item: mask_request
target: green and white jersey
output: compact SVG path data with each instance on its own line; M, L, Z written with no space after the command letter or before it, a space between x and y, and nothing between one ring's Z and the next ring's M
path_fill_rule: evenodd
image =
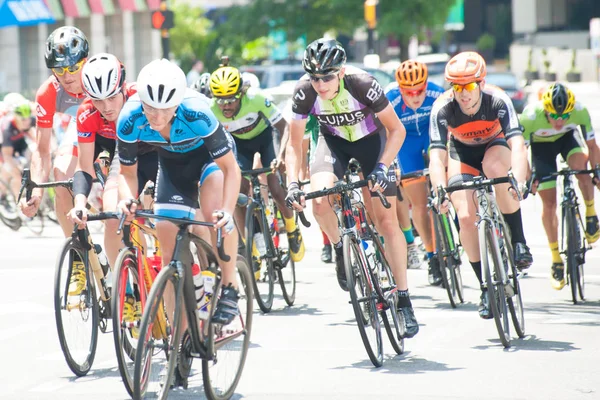
M527 106L520 117L520 122L523 128L523 135L527 144L539 142L553 142L559 139L568 133L575 131L580 128L584 139L587 141L594 139L595 135L591 125L591 120L587 108L577 101L574 108L566 124L562 129L558 130L553 129L546 116L543 106L541 102L537 102Z
M282 117L280 110L268 99L260 93L251 91L242 96L240 109L236 115L232 118L226 118L221 111L216 103L216 99L214 97L211 102L211 109L224 127L235 138L243 140L249 140L254 138L261 134L264 130L280 121Z

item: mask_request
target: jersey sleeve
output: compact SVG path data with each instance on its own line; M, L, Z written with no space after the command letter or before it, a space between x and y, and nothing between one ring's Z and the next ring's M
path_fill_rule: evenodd
M120 112L117 122L117 149L119 160L122 165L130 166L137 163L139 130L136 125L136 120L142 117L143 113L141 107L141 102L135 96L127 101Z
M360 73L346 76L345 81L346 89L356 96L357 100L364 104L368 107L372 109L374 113L378 113L384 110L390 103L378 81L371 75L367 73Z
M294 90L292 98L292 119L306 119L310 113L316 100L316 93L310 82L307 78L301 78L298 82Z
M95 142L95 139L97 128L93 122L95 118L90 118L94 112L97 112L88 98L79 106L77 113L77 139L79 143L91 143Z
M592 127L590 114L587 108L580 103L576 101L574 114L575 123L580 126L583 137L586 141L593 140L595 139L595 134Z
M41 128L52 128L53 126L54 116L56 112L56 107L57 87L58 83L54 77L50 77L44 82L38 90L36 96L36 111L37 125Z
M429 132L430 138L430 149L436 148L446 150L446 146L448 138L448 117L447 115L452 98L443 96L437 99L433 105L430 117L430 128Z
M493 91L493 105L492 109L501 125L502 129L507 140L515 136L521 135L522 133L518 117L511 100L503 90L499 89Z

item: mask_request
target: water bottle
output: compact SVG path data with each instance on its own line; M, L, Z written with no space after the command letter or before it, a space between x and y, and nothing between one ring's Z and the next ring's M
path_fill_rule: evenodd
M374 266L374 262L373 257L375 253L373 244L372 240L368 239L362 241L363 246L367 260L370 266L372 267Z
M265 212L269 228L272 230L274 229L274 217L272 214L270 209L266 207Z
M203 290L202 297L200 301L198 301L198 314L201 319L208 319L210 312L210 305L212 298L213 294L213 290L215 279L215 274L210 271L202 271L201 274L198 274L203 283Z
M253 236L253 238L256 248L261 256L264 256L266 253L266 247L264 237L262 232L256 232Z
M206 307L202 307L206 302L206 297L204 281L200 268L197 264L192 264L192 275L194 286L197 305L198 314L200 319L204 319L208 318L208 314L206 311Z

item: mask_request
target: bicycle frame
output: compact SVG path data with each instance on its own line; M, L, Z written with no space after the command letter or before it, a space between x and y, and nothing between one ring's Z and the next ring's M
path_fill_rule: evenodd
M580 229L584 226L581 217L579 210L579 204L578 197L574 188L571 174L567 174L563 176L563 192L561 204L561 219L563 223L561 225L561 253L566 255L567 250L566 247L566 239L567 235L565 222L567 217L567 213L573 210L575 215L575 222L579 225ZM582 263L585 263L585 250L581 250L587 248L585 235L581 235L583 242L576 255Z

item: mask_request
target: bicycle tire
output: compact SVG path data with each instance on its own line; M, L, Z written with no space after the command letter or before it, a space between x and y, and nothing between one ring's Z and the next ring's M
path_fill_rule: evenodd
M585 256L586 248L583 231L584 233L583 225L579 222L581 221L580 216L577 209L577 215L575 221L578 252L578 253L582 253L580 257L576 257L578 274L577 285L580 300L585 301L585 285L584 264Z
M237 367L234 375L231 371L235 368L228 368L227 360L229 355L225 346L233 341L227 337L220 342L215 341L215 337L218 333L222 333L224 327L217 326L209 321L208 330L210 336L208 337L209 347L215 349L215 353L212 360L202 359L202 371L205 394L209 400L224 400L232 397L241 377L245 363L250 342L252 328L253 306L253 284L250 283L254 280L247 262L244 257L238 255L236 263L236 267L238 279L238 287L240 298L238 305L240 308L240 316L239 321L234 320L234 325L229 324L225 327L234 328L235 324L239 324L238 338L242 337ZM223 369L228 376L234 376L228 384L220 385L215 382L215 376L218 372L219 363L226 364ZM235 344L239 342L233 342Z
M454 259L451 254L449 242L444 226L443 226L445 215L436 214L434 222L436 239L437 253L438 260L442 277L443 287L444 287L450 302L451 308L456 308L461 301L458 294L459 290L458 287L459 283L457 280L456 271L454 271Z
M254 231L255 215L259 222L260 231L265 237L265 246L271 238L264 235L263 216L260 210L254 202L247 207L245 224L246 228L246 258L252 267L253 283L253 287L256 301L260 309L264 313L269 313L272 309L274 297L274 282L275 274L273 260L268 258L261 258L261 262L258 271L254 271L255 268L253 264L252 250L254 239ZM257 279L257 272L259 275Z
M23 215L22 220L22 224L26 226L29 230L29 231L38 236L42 235L44 228L44 215L40 209L33 218L28 218Z
M168 266L163 268L154 281L146 302L146 306L143 312L140 329L141 344L139 340L136 351L133 384L134 399L141 400L150 391L156 390L156 398L163 400L167 398L173 379L177 362L177 352L181 339L181 321L183 304L182 289L183 283L177 275L177 271L174 267ZM166 373L162 375L162 368L157 377L159 378L158 386L149 387L149 373L152 368L152 358L156 357L160 352L154 353L153 349L149 349L150 345L154 348L153 325L158 313L163 309L163 296L168 283L172 283L175 300L173 319L167 314L167 318L170 323L167 329L168 336L166 343L163 338L162 350L165 355L165 360L157 360L159 365L166 361Z
M376 302L376 294L372 285L371 278L366 275L368 266L364 265L364 259L359 248L359 243L348 235L343 235L343 253L348 287L357 325L365 348L370 359L374 366L379 367L383 366L383 351L381 329ZM374 334L374 344L369 337L368 329L372 329ZM361 293L357 293L355 289L359 289ZM364 310L362 304L366 304ZM354 259L350 258L354 255Z
M70 300L67 308L62 305L66 294L68 298L68 291L71 275L72 254L77 254L83 260L84 250L71 238L67 238L63 245L57 261L54 280L54 298L55 316L57 331L61 348L68 366L76 376L85 376L92 367L96 352L98 336L99 316L99 307L93 283L87 281L87 287L91 292L89 296L92 303L90 308L81 302L85 299L85 289L79 296L79 302L72 305ZM70 343L66 329L67 320L77 321L79 319L91 323L89 345L84 345L79 352L72 348L75 343ZM79 361L79 355L84 355ZM91 268L87 269L92 273Z
M283 297L287 305L291 307L295 303L297 283L296 280L296 272L295 263L292 258L289 246L286 248L281 247L282 233L277 233L279 236L279 247L274 249L279 253L279 258L283 266L282 268L276 267L277 274Z
M567 207L565 217L567 237L567 245L566 243L567 252L566 257L567 269L573 304L578 304L578 289L577 287L579 279L578 268L576 257L577 239L575 229L575 225L577 222L575 218L575 210L571 207Z
M133 341L137 342L137 339L133 337L133 333L130 328L125 328L122 323L123 301L128 281L128 274L130 274L133 281L130 285L134 286L137 281L138 290L146 286L140 284L137 268L138 261L135 251L129 247L121 250L115 263L113 287L114 296L111 296L111 309L113 329L113 335L115 348L119 370L124 385L130 396L133 396L133 372L137 343L134 345Z
M394 350L397 354L402 354L404 350L405 322L403 316L397 312L397 297L396 293L386 296L386 292L390 291L396 288L395 280L389 264L385 256L385 250L378 236L371 229L370 233L375 247L375 254L377 261L382 267L384 276L379 276L379 283L374 286L382 298L388 299L388 304L383 307L381 313L381 317L389 340ZM388 316L388 310L393 322L390 323ZM383 287L386 282L388 287Z
M479 228L479 238L482 268L484 269L487 286L488 301L498 333L500 340L505 348L510 347L510 337L508 321L507 303L505 298L504 285L498 284L493 280L492 271L489 262L491 256L492 263L494 270L494 276L498 276L497 272L498 270L498 255L496 252L496 244L494 244L494 238L492 234L492 227L487 221L483 220L480 223L485 225Z
M22 221L20 217L18 212L16 199L9 186L5 181L0 179L0 193L4 193L4 197L0 201L0 220L9 228L14 231L18 231L22 225Z
M511 314L511 318L516 332L519 338L525 337L525 324L524 307L522 298L522 294L520 286L519 272L514 261L514 254L510 238L505 236L504 241L504 253L503 257L506 257L509 262L509 270L510 272L509 279L512 283L512 288L514 295L507 298L508 307Z

